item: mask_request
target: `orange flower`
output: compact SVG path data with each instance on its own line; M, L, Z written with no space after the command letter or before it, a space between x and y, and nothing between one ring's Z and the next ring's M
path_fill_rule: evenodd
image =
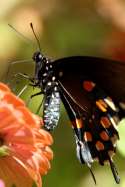
M47 132L41 128L41 123L43 126L41 119L37 116L31 113L26 107L23 101L14 95L6 85L0 82L0 177L5 183L6 187L11 187L14 183L18 187L32 187L33 182L37 183L37 187L42 187L41 176L47 173L48 169L50 169L50 165L49 160L52 160L53 154L49 146L53 141L51 135Z

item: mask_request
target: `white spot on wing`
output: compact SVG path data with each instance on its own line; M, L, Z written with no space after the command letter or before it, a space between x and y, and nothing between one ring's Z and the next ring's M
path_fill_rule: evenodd
M60 71L59 73L59 77L62 77L63 75L63 71Z
M120 102L119 105L124 111L125 109L125 102Z
M112 116L108 115L111 122L115 129L117 130L117 125L115 121Z
M117 109L115 105L111 99L107 97L107 98L104 99L104 100L112 110L117 111Z

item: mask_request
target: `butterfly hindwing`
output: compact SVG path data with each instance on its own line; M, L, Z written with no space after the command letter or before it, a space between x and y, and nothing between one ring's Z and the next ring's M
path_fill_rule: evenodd
M64 89L66 88L61 85L62 89L63 87L63 92L67 92L66 93L70 99L68 99L68 101L71 105L71 99L78 108L76 110L81 112L81 118L83 122L78 123L82 123L82 125L77 125L77 120L78 122L77 116L73 124L74 129L78 128L81 133L82 130L83 136L83 140L82 138L83 143L78 143L81 142L81 136L78 135L78 141L76 142L77 150L77 156L81 163L85 163L90 167L91 167L92 159L94 160L98 160L101 165L102 165L106 162L110 163L111 169L113 173L113 175L117 183L121 182L120 181L117 171L113 162L112 158L116 151L116 142L119 138L119 136L117 130L117 124L119 119L118 116L118 110L113 101L105 92L104 90L100 88L97 84L89 80L82 80L81 88L78 89L77 85L81 85L79 84L74 84L75 90L77 86L77 90L79 96L79 92L83 94L84 95L80 97L81 103L77 105L77 103L76 96L72 98L72 93L67 91L72 89L71 84L69 89ZM84 100L86 101L85 106L80 104L83 102L84 105L84 101ZM85 115L85 107L87 108L86 113ZM86 105L88 101L89 105ZM87 156L90 155L89 157ZM82 109L83 106L83 110Z
M97 85L90 81L84 81L84 89L90 93L87 94L91 96L95 102L95 104L93 104L91 115L84 121L85 125L85 129L83 131L83 135L84 139L87 143L93 158L94 159L98 160L101 165L104 165L105 161L109 163L114 177L117 183L119 183L120 179L112 158L116 151L116 143L119 138L118 132L117 129L117 125L119 120L118 115L117 108L110 97L106 95L106 93L97 86Z

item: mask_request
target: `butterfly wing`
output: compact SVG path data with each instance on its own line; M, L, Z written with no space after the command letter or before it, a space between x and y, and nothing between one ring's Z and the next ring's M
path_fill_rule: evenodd
M53 62L54 72L55 70L56 75L62 84L65 88L77 101L80 104L85 108L86 106L87 108L91 107L89 103L91 102L87 100L86 93L84 93L82 85L83 85L83 80L91 80L95 83L107 93L107 95L111 96L113 100L117 103L121 102L125 103L125 63L123 62L119 62L111 60L109 60L101 58L91 57L79 56L75 56L73 57L69 57L57 60Z
M119 179L118 173L114 164L112 158L116 150L116 142L119 137L116 127L117 109L114 104L110 97L106 96L106 94L99 88L94 83L86 81L84 85L88 90L89 91L88 95L92 100L93 98L93 104L91 107L91 111L85 115L85 112L77 105L69 94L60 83L59 83L61 91L61 98L66 109L70 119L72 123L72 127L74 130L75 135L76 139L76 147L77 157L80 162L83 163L87 164L91 172L93 178L96 184L96 181L93 173L91 169L91 164L94 160L98 160L101 165L105 165L103 164L108 161L110 165L113 175L117 183L121 182L120 181L120 177Z
M117 171L113 162L112 157L115 152L116 146L116 142L119 137L116 127L118 121L116 120L118 116L118 112L117 108L114 103L114 102L118 104L125 101L125 89L124 85L125 79L125 64L122 62L115 62L110 60L106 60L101 58L85 57L68 57L70 58L65 58L54 62L55 73L58 80L61 88L70 98L75 103L79 106L80 110L82 109L83 114L83 118L84 124L82 128L83 134L83 142L87 142L89 149L93 159L97 159L101 165L104 165L104 162L107 161L109 162L115 179L118 184L120 180Z

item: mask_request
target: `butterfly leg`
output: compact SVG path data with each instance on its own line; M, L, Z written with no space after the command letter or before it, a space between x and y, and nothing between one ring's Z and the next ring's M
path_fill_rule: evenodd
M37 82L35 82L35 79L30 77L26 74L20 73L18 73L13 76L15 77L19 76L30 81L32 83L29 83L29 86L36 87L40 86L39 85L39 81Z
M26 84L23 88L17 95L19 98L21 96L28 87L28 84Z
M31 63L32 61L32 59L26 59L28 60L24 60L14 61L10 63L8 63L7 67L8 65L5 77L5 82L8 83L8 77L10 73L10 68L11 70L12 65L20 63Z
M43 93L41 90L40 92L38 92L30 96L27 102L27 105L28 107L33 97L40 95L44 94Z
M14 75L15 77L19 76L32 82L33 83L34 83L34 78L29 77L27 74L19 73L18 73ZM19 92L18 96L19 96L27 89L28 85L30 86L37 87L38 86L37 83L36 84L29 84L25 85L23 89ZM31 96L28 101L27 104L28 106L30 102L33 97L43 94L43 92L41 91L37 93L32 95Z
M41 108L45 99L45 98L44 96L36 112L37 116L38 115Z
M31 99L34 97L45 93L42 91L36 93L32 95L31 94Z
M18 73L13 76L14 78L19 77L20 77L24 79L28 80L32 82L34 82L33 78L31 78L26 74L20 73ZM22 94L28 87L28 85L31 85L29 83L25 85L23 89L21 89L20 93L19 91L18 97L22 95ZM18 80L16 80L16 84L17 84L21 81ZM11 81L12 81L12 80L11 79Z
M34 82L34 78L29 77L27 74L19 73L15 74L14 77L15 77L19 76L25 79L29 80L33 83Z
M39 91L41 92L36 93L32 95L31 95L30 99L31 99L36 96L43 94L45 92ZM42 105L43 105L44 98L43 97L42 101L39 106L36 112L36 114L38 114L40 110Z

